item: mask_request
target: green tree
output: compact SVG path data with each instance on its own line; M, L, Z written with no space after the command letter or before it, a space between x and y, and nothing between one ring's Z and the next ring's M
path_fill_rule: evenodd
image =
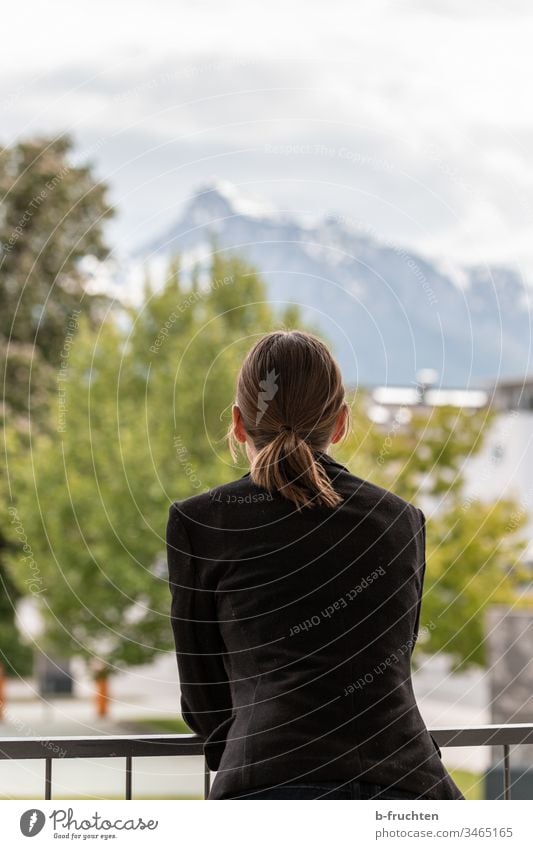
M102 234L103 221L112 213L106 201L106 188L95 179L90 165L75 165L71 139L65 137L57 139L35 138L0 149L0 194L2 201L0 220L0 361L3 381L2 418L3 454L12 458L14 453L5 450L17 442L12 430L25 434L26 444L17 448L27 457L29 430L35 436L38 429L50 428L50 408L65 346L69 341L72 317L84 314L96 325L108 299L100 295L88 294L86 284L91 277L84 261L102 259L108 253ZM13 536L8 511L13 495L11 487L4 487L0 494L0 608L2 612L0 635L0 653L13 660L9 671L27 672L27 651L20 648L20 636L15 625L15 607L19 596L14 589L14 582L20 586L19 592L28 592L23 577L5 572L5 556L8 548L20 548ZM20 563L12 559L13 568L25 573Z
M103 260L108 251L102 232L103 221L113 213L106 199L107 187L96 180L90 164L74 164L73 142L67 135L56 139L40 138L26 140L0 150L0 191L2 198L2 215L0 219L0 335L12 343L33 344L48 363L56 364L64 341L65 327L72 312L81 308L89 316L99 315L107 299L87 293L86 288L89 273L84 262L88 256Z

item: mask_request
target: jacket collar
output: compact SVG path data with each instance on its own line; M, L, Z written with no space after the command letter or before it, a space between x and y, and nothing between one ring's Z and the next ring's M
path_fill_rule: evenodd
M320 461L324 466L329 467L327 466L335 467L340 470L349 471L346 467L329 455L328 453L320 451L313 451L313 453Z
M336 460L327 453L322 451L314 450L313 451L314 456L327 468L330 468L339 470L343 470L349 473L349 470L343 465ZM249 471L243 475L242 478L250 476L250 472Z

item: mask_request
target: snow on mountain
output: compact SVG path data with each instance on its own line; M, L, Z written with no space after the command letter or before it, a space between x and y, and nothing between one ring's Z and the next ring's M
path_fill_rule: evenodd
M280 213L269 205L253 199L227 181L215 181L201 188L186 204L178 221L135 256L135 264L147 265L159 275L172 256L179 253L184 270L209 262L211 240L214 235L219 249L238 252L258 268L273 303L299 303L303 321L314 326L333 347L349 382L410 384L421 367L437 369L442 385L475 386L502 376L521 376L529 371L531 323L528 288L517 273L509 268L462 267L441 259L432 260L394 243L384 243L347 225L342 216L333 215L311 223Z

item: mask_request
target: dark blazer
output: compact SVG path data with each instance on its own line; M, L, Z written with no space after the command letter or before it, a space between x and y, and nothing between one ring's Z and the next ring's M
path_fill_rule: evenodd
M193 731L205 738L205 754L209 768L217 772L209 798L218 799L241 795L258 785L354 779L398 787L428 799L463 798L441 763L440 751L427 730L417 706L411 680L410 656L418 634L425 561L425 521L422 511L392 493L355 476L327 454L315 452L344 502L334 509L318 506L298 512L291 502L254 485L248 473L235 481L171 505L167 529L167 549L171 597L171 621L177 652L183 717Z

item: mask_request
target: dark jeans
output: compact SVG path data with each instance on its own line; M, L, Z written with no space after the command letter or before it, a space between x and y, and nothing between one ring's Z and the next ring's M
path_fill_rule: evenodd
M380 785L353 780L355 781L324 781L313 783L288 783L284 785L253 787L247 793L231 798L240 799L302 800L321 799L351 800L358 799L380 799L385 800L416 799L420 798L415 792L411 792L392 787L388 788Z

